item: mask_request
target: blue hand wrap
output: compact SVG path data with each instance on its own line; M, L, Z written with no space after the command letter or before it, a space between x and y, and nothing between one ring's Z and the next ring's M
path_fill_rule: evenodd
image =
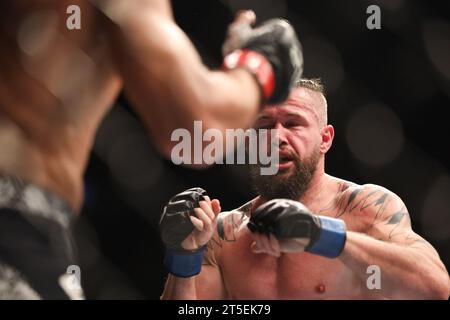
M196 275L200 273L203 260L205 246L197 251L193 253L181 253L178 251L174 251L167 248L165 255L164 264L170 273L176 276L185 278L190 277Z
M320 255L326 257L331 258L335 258L339 256L343 249L345 244L346 238L346 226L344 221L337 219L323 216L319 216L321 223L321 231L318 239L311 245L306 248L306 251L312 253Z

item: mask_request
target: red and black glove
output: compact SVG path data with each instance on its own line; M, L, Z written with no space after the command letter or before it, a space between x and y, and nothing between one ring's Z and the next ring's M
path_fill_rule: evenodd
M285 101L296 81L301 78L303 71L303 57L301 45L296 35L295 31L288 21L281 19L272 19L267 21L257 28L252 29L249 24L231 24L228 34L228 37L223 46L224 60L224 69L244 68L250 71L256 78L261 88L263 99L263 103L274 104Z

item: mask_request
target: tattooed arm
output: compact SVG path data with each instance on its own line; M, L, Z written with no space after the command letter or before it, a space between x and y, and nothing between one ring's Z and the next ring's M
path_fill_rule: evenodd
M363 296L368 298L383 297L395 299L448 299L450 290L450 283L448 274L435 249L425 240L412 230L409 215L405 205L398 196L384 188L373 185L367 185L360 187L349 188L347 198L339 204L346 208L341 211L358 217L366 226L365 233L348 231L346 244L343 252L340 257L344 264L354 271L361 280L361 288L363 292ZM367 289L366 282L369 276L366 272L369 265L375 265L379 267L381 272L381 289Z

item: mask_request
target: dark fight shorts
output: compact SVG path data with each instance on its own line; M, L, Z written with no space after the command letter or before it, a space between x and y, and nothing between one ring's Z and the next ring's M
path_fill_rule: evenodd
M73 243L70 229L71 221L75 216L70 208L62 199L48 191L34 185L12 177L0 176L0 299L66 299L77 298L77 294L81 293L81 288L76 288L69 272L77 268Z

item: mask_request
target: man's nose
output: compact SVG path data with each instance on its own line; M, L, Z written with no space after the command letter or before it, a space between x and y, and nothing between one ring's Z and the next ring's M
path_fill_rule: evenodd
M277 134L279 142L279 146L286 145L288 144L288 138L287 140L288 134L288 130L280 123L276 123L275 127L273 128L277 130Z

